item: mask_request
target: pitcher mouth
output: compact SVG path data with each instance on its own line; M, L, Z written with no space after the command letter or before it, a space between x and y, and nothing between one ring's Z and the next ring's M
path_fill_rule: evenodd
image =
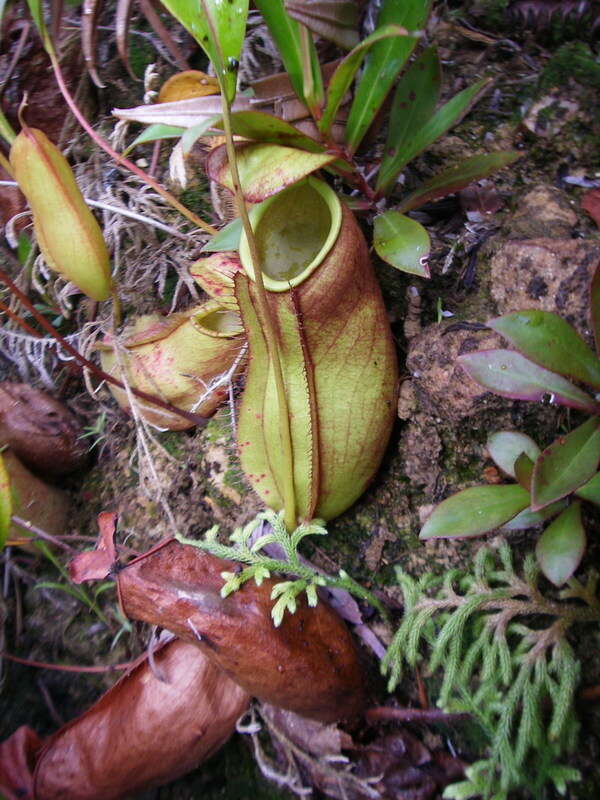
M342 215L341 202L333 190L322 181L309 177L277 194L250 210L249 215L256 240L265 288L273 292L282 292L299 285L320 265L335 243L341 227ZM240 260L250 279L255 279L248 241L244 232L240 242Z

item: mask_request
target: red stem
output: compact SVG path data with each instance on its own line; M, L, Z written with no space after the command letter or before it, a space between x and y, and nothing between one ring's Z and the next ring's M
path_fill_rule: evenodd
M0 652L0 658L5 658L13 662L33 667L58 671L63 671L75 673L105 673L120 670L126 670L134 666L138 659L135 659L129 662L125 662L112 665L96 666L87 666L65 665L54 664L27 659L12 655L6 652Z
M125 167L140 178L150 186L174 208L196 225L212 235L216 234L217 230L189 210L147 173L125 157L118 153L105 141L95 131L77 106L66 85L58 59L54 52L49 52L52 65L60 91L71 111L80 124L93 140L117 163Z
M122 389L126 389L123 383L101 369L82 355L40 314L27 297L16 285L4 271L0 269L0 279L32 314L36 320L80 365L89 369L108 383ZM208 420L204 417L178 408L153 395L131 387L131 392L137 397L170 412L178 415L196 425L205 424Z

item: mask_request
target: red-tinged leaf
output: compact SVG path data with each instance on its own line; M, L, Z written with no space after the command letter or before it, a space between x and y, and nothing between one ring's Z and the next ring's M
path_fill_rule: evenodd
M544 575L555 585L560 587L571 577L578 567L585 551L586 541L585 531L582 523L580 503L573 503L545 530L537 542L536 551L537 559Z
M251 110L247 111L237 111L230 116L233 134L264 143L270 143L293 147L315 153L322 153L326 150L323 145L301 132L291 124L264 112ZM219 121L213 127L223 129L223 122Z
M338 109L351 85L354 78L364 58L372 46L383 39L408 35L406 29L398 25L387 25L378 29L352 50L340 63L332 76L328 85L326 105L318 124L319 130L328 134L335 120Z
M250 697L193 645L174 639L155 652L152 664L147 654L87 711L63 727L49 739L39 755L34 778L35 797L45 800L114 800L135 796L146 789L167 783L194 769L216 751L234 733L237 719L248 707Z
M248 202L257 203L277 193L286 187L296 183L304 177L334 161L337 156L324 153L311 153L304 150L272 144L249 144L237 146L237 163L243 195ZM207 173L211 179L233 191L233 184L225 144L210 151L206 164Z
M314 33L344 49L350 49L358 43L358 8L356 3L351 0L285 0L285 8L290 17L305 26Z
M0 744L0 796L5 800L33 800L33 773L38 752L43 747L43 742L32 729L27 726L23 725L14 732L10 737Z
M515 469L515 462L523 452L534 462L538 457L540 450L536 443L528 436L516 431L500 431L489 436L486 445L489 455L500 469L512 478L516 478Z
M532 481L532 510L538 510L575 491L591 479L597 470L600 459L600 417L593 417L567 435L560 437L541 453L535 464Z
M12 509L12 494L10 477L6 468L2 455L0 453L0 550L3 548L11 525Z
M401 147L396 147L391 155L386 151L379 173L375 189L385 194L392 190L399 173L410 161L457 123L467 112L481 93L489 84L489 79L483 79L463 90L449 100L416 129L411 129L410 134L404 140Z
M525 310L504 315L488 322L488 326L502 335L522 354L541 366L559 374L579 380L600 388L600 360L571 325L554 313L541 310Z
M364 70L360 79L351 108L346 128L347 143L352 154L356 151L391 89L396 78L408 60L417 42L416 38L395 38L378 42L369 52ZM411 31L417 31L423 28L428 18L431 4L430 0L384 0L377 19L377 29L389 24L397 24Z
M99 538L94 550L80 553L72 559L69 565L69 572L71 580L77 584L90 580L102 580L109 575L117 560L117 554L114 542L114 536L118 515L113 512L103 512L98 515Z
M451 537L474 537L496 529L514 517L529 505L530 497L528 492L518 485L495 485L468 488L450 497L437 506L427 520L420 533L420 539Z
M590 289L590 313L596 349L596 351L600 356L600 264L596 269L593 276Z
M129 26L133 4L133 0L117 0L115 16L117 50L125 67L130 76L137 81L137 77L132 71L129 60L129 49L128 44Z
M531 487L531 483L534 465L533 460L525 453L521 453L516 460L514 466L516 479L520 486L529 492Z
M398 208L400 212L404 213L419 207L428 202L439 199L462 189L471 183L481 179L513 163L522 156L521 152L498 152L471 157L429 179L404 199Z
M374 223L374 246L379 257L401 271L429 278L430 274L427 262L430 250L430 241L428 233L422 225L416 221L395 211L387 211L375 218Z
M338 615L322 600L312 609L302 598L294 614L286 614L280 627L274 628L271 615L274 580L265 579L259 587L253 581L245 582L240 590L222 598L223 571L234 572L236 564L216 558L196 548L170 540L127 565L118 575L119 593L124 613L131 618L143 620L167 629L196 646L250 694L308 717L330 722L354 717L364 709L364 678L350 634Z
M582 207L594 220L600 228L600 188L595 188L586 192L583 196L581 202Z
M586 483L575 491L575 494L582 499L600 506L600 472L595 475Z
M553 517L565 508L567 504L567 500L560 500L542 509L535 512L528 508L519 513L519 514L500 528L504 531L525 530L541 525L545 521Z
M100 88L105 88L96 71L96 44L98 25L98 11L102 0L84 0L81 27L81 40L85 63L89 74L96 86Z
M458 357L458 361L470 377L484 387L501 396L513 399L543 402L563 405L592 413L598 408L594 399L562 377L533 363L517 352L503 349L497 349L466 354Z

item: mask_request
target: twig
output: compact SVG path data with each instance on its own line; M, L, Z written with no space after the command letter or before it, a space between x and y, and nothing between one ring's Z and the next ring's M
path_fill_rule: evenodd
M1 651L0 656L16 663L37 668L75 673L87 673L94 674L109 673L113 671L128 670L137 663L138 659L134 659L128 662L118 663L113 665L91 666L62 665L22 658L11 654L5 651Z
M40 528L29 521L12 514L11 521L23 529L35 534L35 537L42 539L49 542L54 545L71 553L75 552L75 549L68 544L62 541L58 538Z

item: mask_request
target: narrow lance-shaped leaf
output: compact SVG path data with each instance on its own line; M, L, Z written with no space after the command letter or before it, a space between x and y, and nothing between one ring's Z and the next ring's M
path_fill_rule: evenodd
M45 49L48 53L51 46L51 43L47 28L45 24L43 6L41 0L26 0L34 23L42 40Z
M525 310L504 315L488 322L488 326L497 331L525 356L541 366L560 374L592 384L595 388L600 388L600 360L593 352L572 326L555 313L539 310Z
M409 147L416 134L432 116L437 106L440 94L442 75L437 49L432 47L426 50L410 67L400 81L396 89L390 115L389 129L380 171L387 175L389 166L394 160L397 154ZM397 173L389 178L384 191L392 190Z
M523 154L513 151L498 152L471 157L429 179L404 199L398 207L403 214L426 203L446 196L462 189L471 183L481 179L500 169L515 162Z
M458 357L458 361L471 378L484 387L503 397L514 399L554 403L593 413L598 408L594 399L562 377L533 363L517 352L504 349L497 349L466 354Z
M518 485L494 485L468 488L448 498L435 508L420 532L420 539L451 537L474 537L495 529L514 517L529 505L530 496L528 492Z
M154 124L145 129L127 148L123 153L126 155L141 144L157 141L165 139L180 138L186 130L185 128L176 126L161 124Z
M428 233L420 223L395 211L388 211L374 219L374 246L379 257L401 271L426 277L430 277L427 261L430 250L430 241Z
M582 499L600 506L600 472L597 472L588 482L581 486L576 490L575 494Z
M295 92L301 100L305 101L303 79L303 68L301 30L299 23L292 19L285 10L283 0L255 0L255 4L260 11L282 58L285 67ZM317 66L318 61L314 44L311 39L309 43L311 65ZM313 78L316 71L313 66Z
M571 577L577 568L585 551L586 537L581 518L581 503L573 503L545 530L539 539L536 548L537 559L544 574L554 585L561 586Z
M364 58L372 46L383 39L400 36L405 36L409 35L404 27L397 25L387 25L378 29L359 44L343 59L336 69L329 82L327 93L327 102L321 118L318 124L319 130L324 133L329 132L344 96L348 90Z
M516 478L515 469L515 462L522 453L526 453L534 462L538 457L540 450L536 443L528 435L515 431L499 431L489 436L486 445L489 454L492 459L501 470L511 477Z
M289 123L270 114L253 110L247 111L237 111L231 115L232 132L237 135L264 143L270 143L299 148L311 152L323 153L326 147L300 131ZM220 120L215 123L215 128L222 129L224 123Z
M184 27L189 31L206 53L213 64L218 78L228 102L232 102L235 96L238 63L244 38L246 21L248 10L248 0L232 0L225 2L218 0L164 0L163 4Z
M393 157L385 158L380 170L376 187L379 192L387 192L392 188L400 171L415 157L441 136L461 119L473 103L480 92L489 83L488 79L482 79L456 95L431 116L427 122L410 136L401 148L397 148Z
M236 218L229 223L214 236L201 248L201 252L212 252L231 251L238 250L242 231L242 222L241 218Z
M353 154L360 144L387 96L396 78L406 63L416 44L416 39L399 38L381 41L372 48L368 56L366 65L355 94L347 124L346 139L350 150ZM423 28L428 17L431 4L430 0L385 0L378 15L377 29L389 24L399 24L411 32Z
M0 455L0 549L3 547L7 537L11 522L12 510L12 504L11 485L10 478L1 454Z
M540 454L535 464L532 480L532 510L538 510L559 499L573 492L591 479L598 468L600 460L600 418L593 417L566 435L559 438Z

